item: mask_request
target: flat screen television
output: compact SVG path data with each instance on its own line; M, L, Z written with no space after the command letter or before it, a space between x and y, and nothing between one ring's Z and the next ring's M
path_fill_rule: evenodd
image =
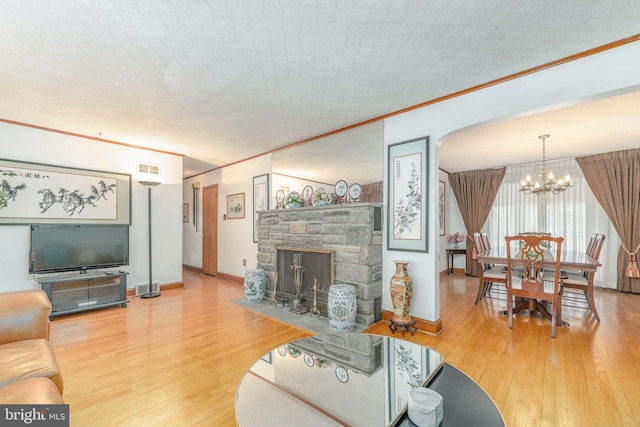
M77 224L73 225L65 224L31 224L30 240L29 273L45 273L69 271L85 271L91 269L107 268L128 265L129 261L129 225Z

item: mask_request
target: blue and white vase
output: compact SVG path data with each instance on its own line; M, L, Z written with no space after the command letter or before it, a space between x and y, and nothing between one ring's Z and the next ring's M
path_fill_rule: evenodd
M328 296L328 313L330 329L337 332L350 332L354 330L356 320L357 308L355 286L346 284L335 284L330 286Z
M256 270L248 270L245 274L244 285L245 297L247 301L254 302L259 302L263 300L265 293L266 281L265 272L261 268Z

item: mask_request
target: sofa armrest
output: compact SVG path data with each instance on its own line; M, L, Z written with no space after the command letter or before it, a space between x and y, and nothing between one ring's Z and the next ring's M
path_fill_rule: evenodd
M49 317L52 307L50 302L45 292L41 290L27 290L23 291L19 291L0 293L0 344L29 339L49 338L50 322Z

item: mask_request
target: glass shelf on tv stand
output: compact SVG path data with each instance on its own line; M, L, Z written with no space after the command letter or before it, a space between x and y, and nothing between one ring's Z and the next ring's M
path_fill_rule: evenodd
M37 279L42 288L48 296L52 304L51 318L58 316L119 305L125 308L128 302L126 292L127 288L126 277L128 273L120 272L99 272L73 275L69 274L55 276L41 277Z

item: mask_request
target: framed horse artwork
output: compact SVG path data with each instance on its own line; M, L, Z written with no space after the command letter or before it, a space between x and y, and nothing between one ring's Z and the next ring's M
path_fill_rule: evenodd
M31 163L0 159L0 224L61 223L80 220L84 223L123 224L130 224L131 175L64 167L35 163Z

